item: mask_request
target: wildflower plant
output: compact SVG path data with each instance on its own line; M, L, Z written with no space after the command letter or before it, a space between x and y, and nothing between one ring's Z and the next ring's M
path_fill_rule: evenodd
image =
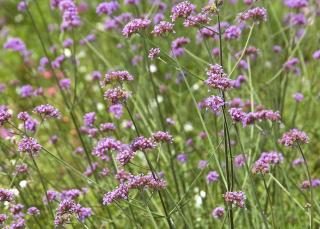
M155 0L76 0L0 1L0 74L0 214L0 228L244 228L318 228L320 224L319 195L320 178L318 173L319 129L319 69L320 49L317 35L320 11L319 2L304 0L264 1L242 0L183 1Z

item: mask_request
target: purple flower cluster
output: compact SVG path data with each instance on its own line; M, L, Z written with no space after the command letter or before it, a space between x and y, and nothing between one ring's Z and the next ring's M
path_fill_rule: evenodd
M154 28L151 33L155 36L159 36L168 34L169 33L174 33L174 28L173 30L174 25L172 23L165 21L160 21L159 23L154 26Z
M243 12L239 15L239 19L242 21L247 21L252 19L253 21L258 22L263 22L267 21L267 10L265 8L259 7L255 7L257 8L252 8L244 12Z
M134 176L129 174L128 173L126 177L127 181L125 183L121 183L117 188L112 191L105 194L103 198L103 204L105 205L109 205L114 202L118 200L124 199L128 199L129 191L131 189L141 189L148 188L157 190L165 188L167 185L165 180L157 178L150 174L146 175L140 175Z
M128 38L132 36L131 35L147 28L151 23L152 22L148 19L134 19L132 20L124 26L123 31L122 29L122 34L126 37Z
M140 136L133 140L130 146L130 148L134 151L139 151L137 150L144 151L149 149L153 149L156 148L156 144L152 138L147 138L143 136Z
M155 58L158 56L159 56L160 52L160 48L151 48L149 51L148 56L150 59L154 59Z
M89 208L84 208L73 200L71 199L65 199L60 202L58 207L56 211L55 219L54 220L54 224L57 226L62 226L71 222L71 217L74 215L78 219L82 221L86 218L91 216L92 214L91 209Z
M37 156L39 154L41 150L41 146L37 141L35 138L29 137L23 137L23 138L18 144L18 151L24 153L28 153L33 156Z
M173 22L179 18L186 18L192 13L195 8L195 6L188 1L184 1L180 3L179 3L172 8L171 12L171 16L170 16Z
M111 88L107 90L104 94L104 98L109 101L113 104L116 104L127 101L127 99L131 96L131 92L126 91L119 87L115 87L117 88Z
M189 43L190 43L190 39L184 37L180 37L178 38L173 41L172 42L171 47L172 55L176 57L178 57L184 54L184 50L183 46Z
M303 8L307 6L308 6L308 0L284 0L284 4L289 8L298 9Z
M309 138L306 133L297 129L291 129L291 130L283 134L281 138L279 139L279 143L287 147L291 147L294 146L295 143L302 144L306 144L309 142Z
M252 124L256 121L268 120L273 121L279 121L281 117L280 118L280 113L277 111L275 112L271 110L264 110L264 109L259 111L246 113L241 109L243 108L237 108L233 107L229 109L229 113L231 117L234 122L242 122L242 123L244 127L248 125Z
M2 106L0 106L0 126L1 126L8 121L10 121L8 120L12 117L11 112L10 114L7 108L8 107Z
M212 212L212 216L217 219L220 218L222 218L223 217L225 213L225 209L222 207L216 207Z
M232 192L228 191L223 196L226 202L232 204L234 204L239 207L242 208L245 206L246 195L241 191L237 192L237 191Z
M33 112L37 113L38 114L43 118L60 118L61 115L58 109L49 104L45 104L47 105L40 105L34 108Z
M99 15L105 14L110 16L111 15L116 11L119 9L119 3L116 1L111 1L109 2L103 2L98 5L96 9L96 13Z
M2 202L6 201L8 202L12 202L14 199L14 193L12 191L5 189L0 188L0 201Z
M89 127L93 126L94 123L96 119L96 113L94 112L88 112L90 113L86 113L83 117L84 123L85 126Z
M116 81L120 82L125 81L132 81L134 78L129 72L125 71L113 71L106 74L104 79L101 83L101 86L104 86L111 83L111 82Z
M214 112L218 112L225 104L224 100L221 97L217 96L211 96L205 99L199 104L200 108L207 108Z
M241 34L241 29L237 26L231 26L227 28L224 33L224 38L227 40L237 39L240 38Z
M30 215L40 215L40 210L38 208L34 207L30 207L29 209L28 207L27 213Z
M94 148L92 152L93 155L102 158L104 158L106 154L106 152L113 151L118 151L123 148L123 143L111 137L107 137L100 140Z
M195 16L191 15L186 18L183 24L186 27L191 27L204 25L209 23L211 20L206 14L200 13L196 15Z
M215 171L210 171L207 175L207 176L206 178L208 183L212 183L218 181L219 177L219 174Z
M283 162L283 156L281 153L275 152L263 152L260 157L255 163L253 169L252 168L253 173L262 173L260 174L269 173L270 171L270 166L273 165L279 164Z
M154 133L153 132L152 137L155 142L161 142L172 143L173 141L173 136L167 132L159 131Z
M81 23L77 8L73 0L61 0L59 4L59 8L63 15L62 18L63 20L61 25L61 29L64 30L71 29L71 28L80 26Z
M208 79L204 81L209 87L218 89L225 90L229 89L233 87L233 81L227 77L227 74L225 74L223 69L220 65L216 64L212 65L210 65L206 72Z

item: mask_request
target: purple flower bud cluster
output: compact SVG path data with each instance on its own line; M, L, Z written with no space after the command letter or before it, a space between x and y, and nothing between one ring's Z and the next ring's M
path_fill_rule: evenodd
M229 40L236 39L240 38L241 34L241 29L237 26L231 26L229 27L225 30L224 35L225 40Z
M297 129L291 129L291 130L283 134L281 138L279 139L279 143L287 147L291 147L295 145L295 143L300 144L305 144L309 143L309 138L306 133Z
M155 142L161 142L172 143L173 141L173 136L167 132L159 131L154 133L153 132L152 137Z
M164 189L167 185L165 180L157 178L150 174L146 175L140 175L134 176L129 174L126 178L128 180L124 183L121 183L117 188L112 191L105 194L103 198L103 204L105 205L109 205L114 202L118 200L124 199L124 200L128 199L129 191L131 189L142 189L142 190L146 188L155 189L155 190Z
M62 20L61 29L64 30L65 30L80 26L81 22L80 17L79 17L77 8L74 1L72 0L61 0L59 4L59 8L62 13Z
M155 36L167 35L167 34L171 33L175 33L174 28L174 24L171 23L166 21L160 21L159 23L154 26L154 28L151 33Z
M32 216L36 215L40 215L40 210L38 208L34 207L31 207L27 209L27 213L30 215L34 215Z
M298 9L303 8L307 6L308 6L308 0L284 0L284 4L289 8Z
M14 199L14 193L12 191L5 189L0 188L0 201L2 202L6 201L8 202L12 202Z
M176 57L182 56L184 54L184 50L183 46L184 46L189 43L190 43L190 39L184 37L180 37L178 38L173 41L172 42L171 47L172 55Z
M113 71L106 74L104 79L101 83L100 82L101 86L105 86L105 85L109 84L114 81L120 82L127 81L132 81L134 78L129 72L125 71Z
M4 126L2 125L7 122L12 117L11 112L10 114L6 106L0 106L0 126Z
M88 112L90 113L87 113L83 116L84 124L86 127L92 127L96 119L96 113L94 112Z
M219 177L219 174L215 171L210 171L207 175L207 176L206 178L208 183L212 183L218 181Z
M252 8L246 11L241 13L239 16L240 21L245 21L252 20L258 23L267 21L267 10L265 8L259 7L254 7L256 8Z
M225 104L224 100L221 97L217 96L211 96L205 99L199 104L200 108L207 108L214 112L218 112Z
M149 50L148 57L153 60L155 58L158 56L159 56L160 52L160 48L152 48Z
M43 118L60 118L61 116L61 115L58 109L49 104L45 104L47 105L40 105L34 108L33 112L38 114Z
M206 15L207 14L200 13L198 14L193 16L193 15L188 16L185 20L183 24L186 27L192 27L199 26L207 24L211 21L211 18Z
M128 38L132 36L131 35L147 28L151 23L152 22L148 19L133 19L133 20L126 24L123 29L122 32L123 35Z
M109 2L103 2L98 5L96 9L96 13L99 15L105 14L110 16L111 15L116 11L119 9L119 3L116 1L111 1Z
M117 88L111 88L107 90L104 94L104 98L109 101L113 104L116 104L127 101L130 96L131 96L131 92L126 91L120 87L115 87Z
M37 141L35 138L29 137L23 137L18 144L18 151L22 153L28 153L33 156L37 156L40 152L41 150L41 146Z
M131 144L130 143L130 148L134 151L139 151L137 150L144 151L149 149L153 149L156 148L157 145L156 144L152 138L147 138L143 136L140 136L133 140Z
M57 226L62 226L71 222L72 216L74 216L81 221L84 221L85 218L89 217L93 214L92 213L90 208L85 208L71 199L65 199L60 202L58 207L56 211L55 219L54 220L54 224Z
M263 152L260 157L255 163L253 167L252 172L256 174L259 173L263 174L271 172L270 171L270 166L279 164L283 162L283 156L281 153L275 152Z
M280 118L280 113L277 111L275 112L271 110L264 110L264 109L259 111L246 113L241 109L243 108L234 108L234 107L229 109L229 113L231 117L234 122L242 122L243 126L245 127L248 125L252 124L256 121L270 120L271 121L279 121L281 117Z
M116 129L116 128L115 124L110 122L111 123L104 123L100 124L100 131L102 132L115 131Z
M244 208L245 204L246 197L245 193L241 191L237 192L237 191L232 192L228 191L223 196L226 202L230 204L233 204L239 207L240 208Z
M233 87L233 81L227 77L227 74L225 74L223 69L220 65L216 64L212 65L210 65L206 72L208 79L204 81L209 87L218 89L225 90L229 89Z
M222 207L216 207L212 212L212 216L217 219L221 218L223 217L225 213L225 209Z
M195 6L188 1L184 1L180 3L179 3L172 8L171 12L171 16L170 16L173 22L179 18L186 18L192 13L195 8Z

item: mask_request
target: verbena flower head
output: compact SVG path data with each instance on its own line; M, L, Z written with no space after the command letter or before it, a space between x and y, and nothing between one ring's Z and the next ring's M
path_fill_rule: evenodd
M101 83L101 86L104 86L111 83L111 82L116 81L120 82L125 81L132 81L134 78L129 72L125 71L113 71L106 74L104 79Z
M150 59L154 59L155 58L158 56L159 56L160 52L160 48L151 48L149 51L148 56Z
M9 217L5 214L0 214L0 225L2 225L8 218Z
M155 142L164 142L171 143L173 142L173 138L172 135L167 132L159 131L154 133L153 132L152 137Z
M133 151L139 151L137 150L144 151L149 149L153 149L156 148L157 145L156 144L152 138L147 138L143 136L140 136L133 140L130 146Z
M4 49L8 49L14 51L21 52L21 53L25 51L26 51L26 47L24 42L19 38L14 38L16 37L12 38L8 39L8 40L3 46Z
M279 143L287 147L291 147L295 145L295 143L302 144L306 144L309 142L309 138L306 133L297 129L291 129L291 130L283 134L281 138L279 139Z
M225 103L223 99L221 97L217 96L211 96L207 98L203 101L202 106L207 108L213 111L213 112L217 112L218 111L223 107Z
M33 112L37 113L38 114L43 118L60 118L61 116L61 115L58 109L49 104L45 104L47 105L40 105L34 108Z
M206 72L208 78L205 82L208 86L213 88L225 90L232 88L233 84L233 81L228 78L223 69L220 65L216 64L212 65L210 65Z
M96 9L96 13L99 15L105 14L110 16L111 15L116 11L119 9L119 3L116 1L111 1L109 2L103 2L98 5Z
M234 162L234 166L238 168L243 167L246 163L247 158L246 157L244 154L240 154L236 156L235 155Z
M169 33L174 33L174 28L173 30L174 25L172 23L165 21L160 21L159 23L155 25L153 31L151 33L156 36L167 35Z
M127 184L129 189L138 189L149 188L157 190L165 188L167 185L166 181L164 179L160 179L153 175L152 174L144 175L140 174L142 175L132 176L128 179L128 180Z
M102 132L115 131L116 129L116 128L115 124L110 122L111 123L104 123L100 124L100 131Z
M34 94L34 90L32 86L30 85L23 85L20 89L20 94L22 98L26 98L30 97Z
M59 86L60 84L61 89L67 90L70 89L71 85L71 80L67 78L63 78L65 79L61 79L59 82Z
M99 157L103 157L107 152L112 151L117 151L121 149L123 145L121 142L111 137L107 137L100 140L94 148L92 152L92 154Z
M6 201L8 202L12 202L14 199L14 193L10 190L0 188L0 201L2 202Z
M77 8L73 0L61 0L59 4L59 8L63 15L62 17L63 21L62 19L61 29L64 30L71 29L71 28L80 26L81 22L80 17L79 17Z
M242 120L245 116L245 112L243 112L241 108L233 108L235 107L229 109L229 113L233 121L238 122L242 121Z
M242 21L245 21L252 20L256 22L265 22L267 19L267 10L265 8L261 7L254 7L256 8L252 8L244 12L243 12L239 15L239 19Z
M128 99L131 95L131 93L122 89L121 87L115 87L117 88L112 88L107 90L104 94L104 98L109 101L113 104L116 104L127 101Z
M210 171L207 175L207 176L206 178L208 183L210 183L218 181L219 177L219 174L215 171Z
M283 64L283 68L288 71L294 71L295 69L295 67L298 63L299 65L299 59L294 57L295 58L292 58L288 60Z
M55 218L54 223L56 226L65 224L70 223L72 215L78 212L78 211L81 207L80 205L74 202L74 200L70 199L65 199L60 202L56 211L56 215Z
M293 96L296 102L301 102L304 98L303 94L298 92L296 92L296 94L295 92Z
M312 59L319 60L320 58L320 50L318 50L314 52L312 56L314 58Z
M190 39L184 37L180 37L178 38L173 41L172 40L171 49L173 56L177 57L182 55L184 54L184 50L183 46L184 46L189 43L190 43Z
M177 155L177 160L182 163L183 163L183 164L187 162L188 158L186 154L185 153L181 153Z
M103 198L103 205L109 205L115 201L122 199L126 199L128 198L129 190L128 186L125 184L120 184L117 188L112 191L105 194Z
M174 21L179 18L186 18L192 13L195 8L195 6L188 1L184 1L172 7L171 14L170 18L171 16L172 21Z
M85 126L89 127L93 126L94 123L96 119L96 113L94 112L88 112L90 113L86 113L83 117L84 123Z
M120 119L123 114L123 108L122 104L117 103L119 104L114 104L109 107L109 112L113 114L116 119Z
M284 0L284 4L289 8L298 9L303 8L307 6L308 6L308 0Z
M129 4L134 5L138 5L140 2L140 0L124 0L124 3L127 5L131 5Z
M244 208L245 204L246 196L243 191L236 191L232 192L228 191L223 196L226 202L230 204L234 204L239 207L242 208Z
M32 155L32 156L36 156L40 153L41 149L41 145L39 144L35 138L29 137L23 137L23 138L18 144L18 151L24 153L28 153Z
M3 107L0 106L0 126L3 126L4 123L8 122L11 117L12 117L11 112L10 114L8 110L5 106Z
M225 213L225 209L222 207L216 207L212 212L212 216L217 219L220 218L222 218L223 217Z
M126 24L123 29L122 32L123 35L128 38L132 36L131 35L147 28L151 23L152 22L148 19L133 19L133 20Z
M125 145L120 148L122 149L119 149L117 154L116 159L120 164L121 165L123 166L130 162L130 160L134 158L135 154L135 153L129 146Z
M209 23L211 20L206 14L200 13L196 15L195 16L191 15L186 18L183 24L186 27L192 27L204 25Z
M30 207L29 209L28 207L27 213L30 215L40 215L40 210L38 208L34 207Z
M224 38L227 40L237 39L240 38L241 34L241 29L239 27L235 26L231 26L227 28L224 33Z

